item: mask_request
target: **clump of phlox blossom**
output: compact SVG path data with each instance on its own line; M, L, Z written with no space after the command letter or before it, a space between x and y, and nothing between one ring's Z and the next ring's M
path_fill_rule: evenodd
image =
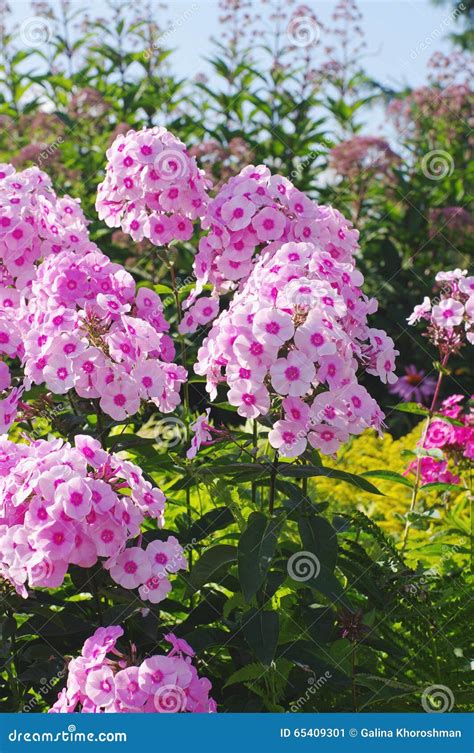
M467 270L456 270L438 273L435 278L439 288L438 295L432 299L426 296L421 304L416 306L413 312L408 319L408 323L412 325L424 320L428 324L425 334L432 343L438 347L441 355L446 356L457 353L466 341L474 345L474 276L467 276Z
M0 309L0 434L6 433L14 421L17 414L18 406L23 393L23 386L12 386L12 378L9 366L4 359L13 360L22 358L24 351L21 333L17 324L15 317L16 312L14 308ZM12 295L7 293L8 299ZM6 292L1 290L0 295Z
M125 135L119 135L105 154L108 160L105 179L98 187L96 206L99 217L110 227L120 227L137 242L147 238L156 246L166 245L173 240L189 241L193 232L193 221L203 215L208 201L207 190L211 184L181 141L163 127L152 127L137 131L131 130Z
M11 582L22 596L27 597L27 586L56 588L61 585L70 565L90 568L100 559L114 581L126 589L139 589L140 598L156 603L162 600L171 589L168 575L186 567L186 561L177 540L172 536L166 541L153 541L144 549L140 544L140 528L145 518L154 518L161 528L164 522L165 497L161 490L151 485L136 465L104 450L97 440L85 435L77 435L74 447L60 439L32 441L28 444L19 444L0 438L0 574Z
M23 313L24 369L27 383L45 383L54 394L64 394L73 388L81 398L99 399L101 409L115 420L121 421L139 411L141 401L152 400L162 412L171 412L180 401L179 389L186 376L186 370L172 362L175 353L171 338L164 333L169 326L164 317L162 303L155 291L142 287L137 290L132 276L119 264L113 263L92 244L83 257L77 257L72 251L64 251L48 258L39 266L31 290L31 295Z
M35 263L44 258L67 249L79 254L85 243L89 241L87 223L78 199L73 199L67 195L60 198L55 195L49 176L36 167L32 167L17 173L12 165L0 164L0 258L2 285L11 284L21 291L30 285L35 273Z
M212 434L213 428L209 423L210 407L204 412L206 413L200 415L193 424L191 424L190 428L193 433L190 446L187 451L185 456L189 459L194 459L202 445L210 443L212 440Z
M329 207L317 205L282 175L272 175L267 167L249 165L226 183L209 204L201 226L209 232L199 241L199 249L194 262L194 270L197 281L196 289L184 305L190 307L183 321L182 331L192 331L196 323L202 324L203 312L199 300L196 305L198 310L191 306L205 283L211 283L219 294L235 287L238 282L247 278L251 271L255 254L269 247L275 248L288 241L313 242L336 261L343 262L349 260L358 247L358 233L338 211ZM213 312L207 302L208 314L207 321L213 319L217 312L217 306Z
M276 249L269 249L261 255L248 279L234 296L229 308L220 314L199 351L195 372L206 377L211 399L216 397L218 384L225 382L229 388L227 399L242 417L254 419L269 413L273 403L281 404L284 417L275 423L269 435L270 444L285 456L294 457L304 452L307 443L326 454L334 454L342 442L370 427L380 429L383 415L376 402L358 382L358 375L363 369L387 383L395 382L394 363L397 353L392 340L384 331L368 327L367 317L377 309L377 302L361 293L362 275L355 267L353 259L347 251L342 259L335 258L331 252L313 244L289 242Z
M452 395L443 402L439 413L461 424L454 424L438 416L430 422L423 444L423 448L429 451L438 451L444 457L422 457L420 466L421 480L423 484L443 482L456 484L460 483L460 478L449 470L448 463L452 464L456 469L471 468L474 460L474 411L472 407L464 409L462 405L463 395ZM408 472L416 472L417 466L417 461L413 461L408 468Z
M173 648L166 654L156 654L138 662L133 645L127 654L117 648L117 642L124 632L120 626L99 627L85 642L80 656L69 661L66 687L59 694L58 698L48 713L177 713L181 712L208 713L217 711L215 701L208 696L213 684L206 678L200 677L193 663L194 651L186 641L170 634L163 637Z
M17 173L12 165L0 164L0 433L5 433L10 427L16 415L18 403L22 393L21 387L11 387L11 375L7 361L22 359L24 353L22 333L18 325L18 308L22 292L29 292L35 273L35 265L39 260L67 249L78 253L87 239L87 223L78 201L66 196L58 198L52 188L50 178L36 166Z

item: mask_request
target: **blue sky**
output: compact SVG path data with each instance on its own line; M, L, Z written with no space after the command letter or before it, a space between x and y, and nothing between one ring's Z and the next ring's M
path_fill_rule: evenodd
M428 0L360 0L359 5L363 15L363 27L366 33L367 47L366 67L370 75L387 84L406 83L417 86L426 80L426 63L433 51L449 49L443 38L454 27L449 17L449 8L433 6ZM219 36L218 11L218 0L168 0L168 13L173 29L167 37L167 45L177 49L172 58L174 71L184 78L193 76L200 71L206 72L207 68L204 58L211 53L210 35ZM311 7L323 23L328 21L335 4L334 0L306 0L305 4ZM21 21L32 15L30 3L25 0L17 0L12 4L16 21ZM78 8L91 7L96 15L106 15L104 0L98 0L94 3L72 0L72 4ZM255 0L261 13L265 14L265 5ZM52 6L58 1L52 0Z
M428 0L359 0L359 6L363 14L363 27L366 33L367 49L366 66L369 73L385 83L406 82L412 85L417 85L426 81L426 64L434 49L446 50L450 46L442 39L453 28L449 21L449 8L433 6ZM168 38L171 46L178 48L179 53L174 56L174 67L182 77L192 75L197 71L205 69L202 59L210 50L209 35L219 36L217 3L213 0L198 0L198 2L175 0L171 4L171 16L175 23L175 30ZM322 23L329 22L335 0L306 0L305 4L312 8ZM265 6L257 2L263 14ZM199 7L196 11L191 11L192 5Z

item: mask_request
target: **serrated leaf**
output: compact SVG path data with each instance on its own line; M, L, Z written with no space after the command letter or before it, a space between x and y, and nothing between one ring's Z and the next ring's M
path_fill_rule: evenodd
M252 663L238 670L231 675L225 684L224 688L233 684L257 679L266 673L266 668L260 663Z

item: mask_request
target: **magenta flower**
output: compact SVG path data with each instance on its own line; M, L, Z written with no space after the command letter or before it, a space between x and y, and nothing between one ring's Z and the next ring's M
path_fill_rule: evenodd
M190 428L194 435L191 440L191 445L188 449L186 455L187 459L194 459L202 444L212 442L211 427L208 422L210 411L209 407L205 412L205 413L199 416Z
M154 518L159 526L164 526L165 498L163 492L149 483L138 466L104 450L98 441L90 437L77 435L75 448L61 440L40 440L27 444L18 444L0 438L0 489L0 496L4 501L0 534L1 568L2 576L10 581L22 596L28 597L27 587L57 587L61 585L71 563L83 568L90 568L101 558L108 558L102 563L116 583L130 589L139 588L141 599L159 603L171 589L169 575L188 566L177 538L171 536L165 541L153 542L146 551L139 546L126 547L138 536L145 518ZM148 582L157 575L157 585Z
M151 575L151 565L150 560L145 551L138 547L133 547L126 549L115 559L110 568L111 577L124 588L131 589L135 588L146 581Z
M66 687L61 690L49 713L138 713L175 713L179 712L198 713L212 713L217 711L215 701L209 696L212 686L207 678L199 676L193 661L194 652L187 641L172 634L166 634L163 638L172 644L172 648L167 655L157 654L144 659L141 664L137 664L133 648L129 657L116 648L117 639L123 634L122 628L116 626L100 627L84 644L81 656L72 659L69 664Z
M438 348L442 360L449 358L453 354L457 354L466 343L474 344L474 280L467 276L467 270L456 269L437 273L435 278L439 291L437 299L432 301L426 296L421 305L417 305L407 321L412 325L425 320L428 325L424 335Z
M174 239L189 240L193 231L192 221L204 215L208 200L207 192L211 182L198 167L195 158L190 156L184 144L162 126L138 131L131 130L125 135L119 135L107 151L108 160L105 179L98 187L96 206L99 216L110 227L119 227L137 241L147 238L157 245L164 245Z
M87 676L85 687L85 692L96 706L107 707L111 705L115 699L115 684L114 675L110 667L104 666L90 671Z

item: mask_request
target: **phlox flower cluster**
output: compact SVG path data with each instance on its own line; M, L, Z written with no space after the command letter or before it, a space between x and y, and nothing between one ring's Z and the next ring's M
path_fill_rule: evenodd
M142 599L156 603L162 600L171 589L168 575L187 566L177 539L171 537L166 541L152 541L145 549L132 541L140 535L140 528L145 518L154 518L161 527L164 523L165 497L161 490L151 485L136 465L104 450L97 440L85 435L76 435L74 447L60 439L32 441L28 444L19 444L0 438L0 574L11 582L22 596L27 597L27 586L55 588L61 585L70 565L90 568L100 559L114 581L126 589L138 588Z
M456 270L438 273L435 278L440 290L438 296L432 299L425 297L423 302L415 307L413 312L408 319L408 323L412 325L420 321L427 321L426 335L434 345L438 346L441 356L457 353L466 341L474 345L474 276L467 276L467 270Z
M439 416L430 422L423 445L426 450L440 450L444 458L432 457L422 457L421 462L421 479L423 484L440 482L456 484L460 483L460 478L449 470L448 465L451 464L458 468L472 467L474 460L474 411L472 406L464 409L462 405L463 395L452 395L443 402L439 413L443 414L448 418L455 419L460 425L449 422ZM416 472L417 461L413 461L410 465L408 471Z
M120 134L107 151L107 163L105 180L99 185L96 206L99 216L110 227L120 227L137 242L147 238L156 246L168 245L172 240L189 241L193 232L193 221L203 215L208 201L207 191L211 183L198 167L195 158L190 156L183 143L163 127L152 127L137 131L131 130L125 135Z
M25 379L27 383L45 383L54 394L64 394L73 388L81 398L99 400L102 411L117 421L121 421L139 411L141 401L152 400L162 412L171 412L180 401L179 389L186 376L185 368L173 364L174 348L171 338L164 333L168 328L159 296L152 290L142 287L137 290L133 278L121 265L113 263L95 245L91 244L81 257L70 251L63 251L46 259L38 268L36 278L32 284L30 298L24 307L22 319Z
M208 696L212 686L208 678L200 677L193 663L194 651L185 640L177 638L174 634L164 635L165 640L173 646L167 654L155 654L138 664L133 647L128 656L117 648L117 642L124 632L120 626L99 627L85 642L80 656L72 659L69 664L66 688L61 691L49 713L71 713L77 711L81 713L177 713L181 712L208 713L217 711L215 701Z
M376 310L378 304L361 293L362 276L348 253L342 261L340 256L311 243L290 242L262 253L247 281L235 295L228 309L220 314L199 351L195 372L206 377L211 399L215 398L219 384L224 381L229 387L227 399L242 417L254 419L269 412L272 404L281 405L283 417L275 423L269 435L270 442L283 456L296 457L305 451L307 443L326 454L334 454L342 442L370 427L380 429L383 415L376 402L358 382L358 374L362 369L388 383L395 381L394 363L397 353L392 340L384 331L368 327L367 317Z
M10 427L15 417L22 389L17 387L11 389L11 375L7 361L22 358L24 353L22 332L18 325L18 308L22 292L29 292L35 273L35 265L39 260L67 249L78 254L88 238L86 221L78 200L73 200L68 195L58 199L52 188L50 178L36 166L17 173L12 165L0 164L0 433L5 433Z
M4 310L0 309L0 434L5 434L14 422L23 390L22 386L12 387L12 378L9 366L2 358L13 359L22 358L24 350L21 334L16 321L14 309L8 308Z
M210 408L207 408L204 414L201 414L191 426L190 428L193 433L193 436L191 440L191 444L187 451L186 455L188 459L194 459L201 446L205 443L212 441L212 436L211 432L212 428L208 422L209 420Z
M319 206L300 191L286 178L278 174L272 175L267 167L250 165L228 181L209 204L202 220L202 228L209 231L200 239L198 252L195 258L194 269L197 281L196 294L200 292L204 284L211 283L219 294L235 287L238 281L246 279L251 272L254 254L263 250L268 246L276 247L287 241L309 242L314 243L336 261L343 262L349 259L358 247L358 233L338 211L326 206ZM216 316L211 311L207 321ZM188 305L194 301L192 297L188 301Z
M0 164L0 268L2 285L14 284L19 292L28 287L34 276L36 262L46 257L64 250L70 250L80 254L83 247L89 240L86 220L78 199L73 199L68 196L58 198L52 188L48 175L34 166L21 172L16 172L13 166L8 164Z

